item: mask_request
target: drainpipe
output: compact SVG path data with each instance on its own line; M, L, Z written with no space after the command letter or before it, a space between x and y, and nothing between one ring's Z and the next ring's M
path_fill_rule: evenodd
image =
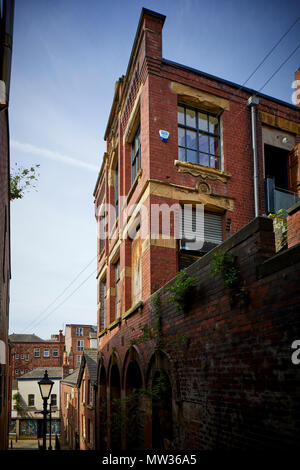
M251 118L252 138L253 160L253 169L254 191L254 197L255 217L259 217L259 201L258 178L258 168L257 145L256 121L256 107L259 103L259 98L254 95L248 99L247 106L251 106Z

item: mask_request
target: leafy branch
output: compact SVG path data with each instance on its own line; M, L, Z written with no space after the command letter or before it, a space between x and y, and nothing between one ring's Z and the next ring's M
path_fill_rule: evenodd
M40 166L39 164L32 166L29 168L24 168L19 166L15 162L15 169L11 170L10 179L10 200L21 199L23 198L25 193L31 188L36 188L35 182L37 182L39 174L38 175L37 170Z

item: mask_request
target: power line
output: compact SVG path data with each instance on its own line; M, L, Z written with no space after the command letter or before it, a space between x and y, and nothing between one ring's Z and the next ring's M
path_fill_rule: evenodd
M255 68L253 71L237 90L238 93L245 85L254 75L272 53L287 35L300 19L299 15L297 18L291 25L288 29L279 39L274 45L271 49L264 57L260 62ZM221 109L217 115L217 116L221 116L222 111ZM265 87L268 82L266 82L264 86L258 91L260 91ZM229 103L232 99L233 98L229 98ZM269 82L273 77L273 76L268 80ZM288 57L287 61L290 57ZM281 68L284 64L282 64ZM237 116L240 114L239 112ZM292 54L293 55L294 51Z
M295 53L299 48L300 46L300 42L295 49L293 51L281 64L270 77L259 90L259 93L271 80L281 69L285 64Z
M241 88L247 83L266 60L272 53L281 42L291 30L299 20L300 19L300 15L292 24L289 28L281 37L271 49L265 56L262 60L254 70L249 76L243 83L241 86Z
M71 292L68 297L67 297L57 306L51 311L42 319L35 325L34 330L39 326L42 321L44 321L66 302L78 289L94 275L97 271L97 269L96 269L78 286L77 286L75 290Z
M80 276L91 264L97 257L97 255L96 254L89 262L79 273L55 299L34 319L28 325L22 332L23 333L27 330L42 316L47 312L50 307L52 307L58 299L62 297L62 296L74 283Z

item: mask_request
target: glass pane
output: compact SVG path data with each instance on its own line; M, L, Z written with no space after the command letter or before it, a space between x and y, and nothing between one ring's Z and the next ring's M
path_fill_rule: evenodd
M209 132L211 133L218 134L218 118L217 118L213 116L209 116Z
M187 160L188 162L197 163L197 152L189 150L187 150Z
M183 148L178 148L178 160L181 161L185 161L185 149Z
M202 152L209 153L209 140L208 136L203 134L199 134L198 138L199 142L199 151Z
M207 131L208 129L208 122L207 115L199 112L198 115L198 124L199 130L202 130Z
M210 154L219 156L219 139L216 137L210 137L209 140L210 148L209 153L212 153Z
M184 129L179 127L178 130L178 145L184 147L185 147L185 131Z
M215 157L211 156L210 157L210 167L213 168L217 168L217 159Z
M196 127L196 112L193 110L187 108L186 111L186 126L192 127Z
M202 165L206 166L210 166L210 162L209 161L210 157L209 155L201 154L200 155L200 159L199 163Z
M178 123L185 125L183 124L185 124L184 119L184 108L182 106L178 106Z
M188 148L195 149L196 151L197 147L197 135L196 131L192 131L188 130L186 132L186 147Z

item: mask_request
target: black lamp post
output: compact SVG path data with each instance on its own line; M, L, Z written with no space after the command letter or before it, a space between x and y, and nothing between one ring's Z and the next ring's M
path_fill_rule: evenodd
M45 370L45 372L44 376L38 383L43 401L43 413L42 411L43 417L43 450L46 450L46 442L47 412L48 414L47 407L47 402L50 396L51 392L54 382L49 379L47 370Z

